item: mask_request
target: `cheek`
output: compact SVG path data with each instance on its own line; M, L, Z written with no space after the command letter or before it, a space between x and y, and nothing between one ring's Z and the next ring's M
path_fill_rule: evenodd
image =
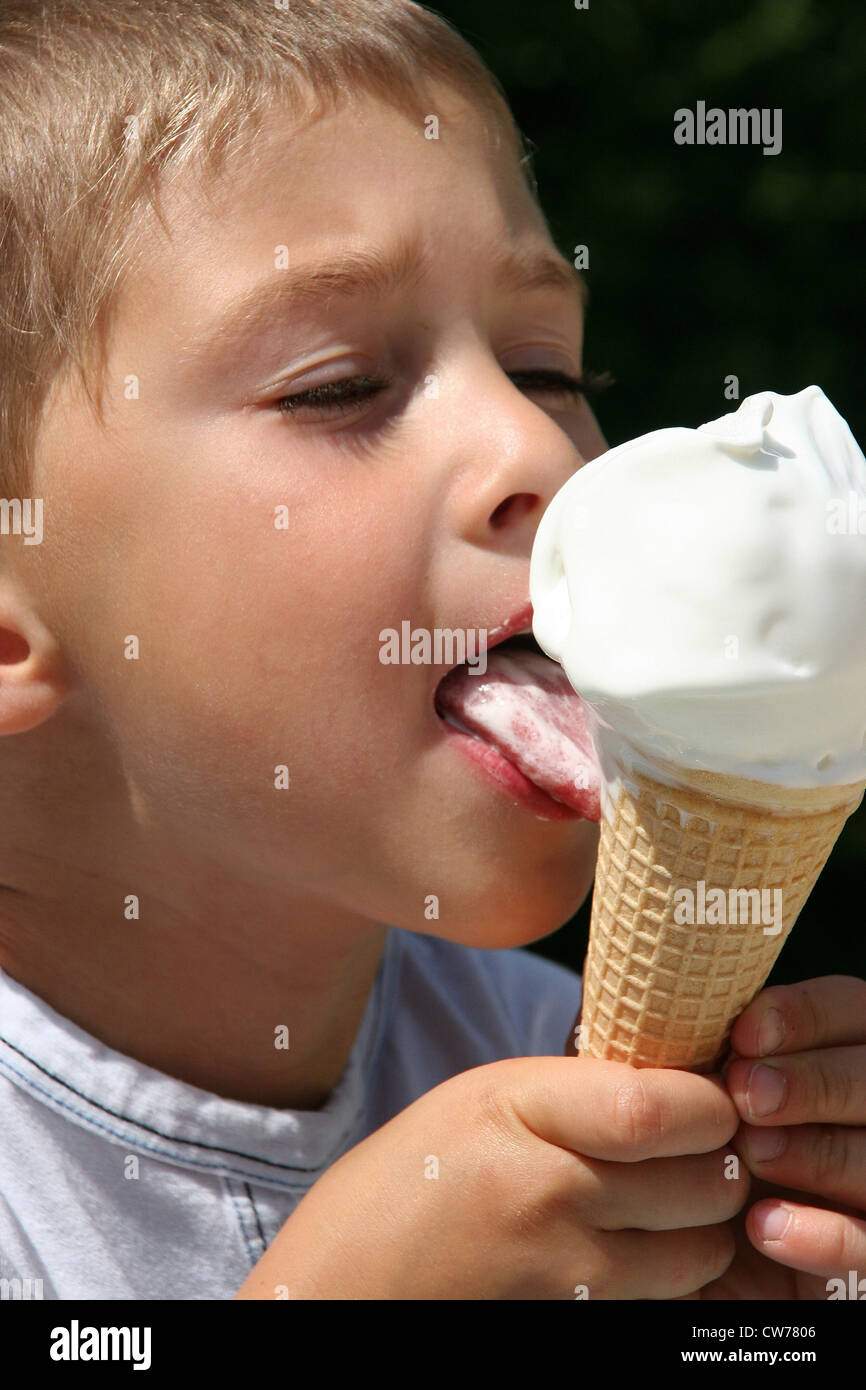
M335 817L350 813L362 826L366 809L387 784L391 795L406 779L430 673L424 668L382 665L378 633L406 618L428 623L420 598L425 592L427 512L418 487L395 486L396 470L359 461L357 467L303 468L303 460L251 454L248 440L226 429L212 448L191 433L141 437L138 447L123 450L123 465L90 447L90 465L64 494L65 553L57 573L57 618L87 682L105 708L129 778L157 815L194 818L211 831L290 827L293 841L334 833ZM274 802L274 767L287 765L294 794ZM275 525L275 507L287 506L287 526Z
M201 801L218 788L238 807L246 792L253 800L276 765L285 762L310 814L327 815L335 797L375 796L375 785L405 764L418 723L411 714L430 678L425 668L387 666L380 661L380 631L410 616L419 622L417 560L408 566L405 557L420 554L382 516L364 525L333 524L333 513L291 517L286 531L274 526L272 510L237 503L180 526L166 522L158 535L140 535L117 566L98 623L98 650L90 655L93 674L138 777L167 790L182 781L189 792L198 783ZM138 658L126 658L135 638Z

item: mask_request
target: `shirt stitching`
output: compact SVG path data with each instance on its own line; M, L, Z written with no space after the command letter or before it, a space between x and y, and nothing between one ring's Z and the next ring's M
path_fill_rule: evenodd
M254 1195L248 1183L245 1183L245 1190L255 1219L259 1237L261 1242L262 1252L267 1248L268 1243L265 1236L255 1201Z
M260 1176L230 1165L187 1157L181 1157L157 1146L149 1144L140 1139L131 1140L129 1136L93 1118L34 1082L0 1058L0 1069L5 1069L20 1077L27 1086L49 1098L53 1103L74 1114L84 1121L87 1125L111 1135L126 1144L134 1144L144 1150L172 1160L179 1163L207 1170L222 1170L244 1178L251 1178L254 1182ZM283 1183L278 1185L291 1191L306 1190L298 1184ZM303 1170L306 1171L325 1171L324 1167L320 1170ZM155 1132L161 1138L168 1138ZM253 1161L268 1161L251 1159ZM121 1120L126 1117L118 1116ZM278 1179L271 1179L276 1183ZM190 1143L195 1141L183 1141Z
M281 1163L265 1158L201 1141L167 1135L144 1122L114 1111L109 1107L81 1092L63 1079L55 1075L24 1051L0 1035L0 1040L19 1055L32 1063L40 1072L95 1108L117 1119L173 1144L186 1145L207 1151L231 1154L236 1157L286 1171L309 1173L322 1172L322 1165L307 1167L295 1164ZM46 1095L51 1096L52 1092L39 1087L22 1073L0 1058L0 1065L5 1065L14 1073ZM351 1124L345 1127L337 1143L341 1143L351 1129ZM68 1106L75 1114L81 1114L74 1106ZM356 1114L352 1123L358 1118Z
M201 1141L166 1135L154 1127L116 1111L78 1090L68 1082L52 1073L32 1056L0 1034L0 1042L30 1062L39 1072L98 1110L141 1131L152 1134L170 1144L191 1146L201 1150L226 1154L279 1171L320 1175L335 1161L333 1157L314 1167L279 1162ZM361 1099L354 1115L344 1127L332 1150L333 1155L340 1151L363 1111L364 1101L383 1048L395 980L399 975L399 964L402 954L402 940L400 932L390 927L386 935L378 1026L369 1055L367 1077L363 1078ZM0 1057L0 1067L19 1077L29 1087L80 1118L93 1127L128 1143L133 1141L56 1096ZM181 1157L137 1138L135 1142L144 1150L180 1163L186 1163L204 1170L222 1169L238 1176L261 1180L261 1175L246 1172L226 1164L209 1163L204 1160ZM300 1184L280 1183L273 1179L283 1189L295 1192L304 1190Z
M236 1213L238 1221L250 1262L250 1268L254 1267L259 1257L254 1250L247 1228L243 1210L243 1204L229 1183L229 1191Z

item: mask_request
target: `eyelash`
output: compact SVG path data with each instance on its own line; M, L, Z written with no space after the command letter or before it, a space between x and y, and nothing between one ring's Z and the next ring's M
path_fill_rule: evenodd
M392 384L387 379L358 375L317 386L293 395L281 397L276 403L280 413L288 416L303 407L325 410L359 403L380 393ZM555 369L527 369L509 373L512 379L516 378L526 383L523 389L543 390L558 394L569 394L573 399L593 397L614 384L608 372L598 373L587 369L579 378Z

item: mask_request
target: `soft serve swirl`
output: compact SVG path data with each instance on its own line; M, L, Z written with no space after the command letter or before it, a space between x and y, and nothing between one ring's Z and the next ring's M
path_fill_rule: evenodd
M590 710L595 729L612 730L649 758L789 786L812 787L866 780L866 462L847 424L816 385L788 397L765 391L744 400L737 411L696 428L664 428L618 446L581 468L557 493L542 518L532 553L530 584L536 640L562 667Z

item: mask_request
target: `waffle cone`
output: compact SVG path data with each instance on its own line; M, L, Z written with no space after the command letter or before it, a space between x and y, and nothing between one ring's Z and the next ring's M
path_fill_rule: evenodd
M605 794L591 921L589 951L584 975L580 1054L646 1066L709 1071L721 1063L735 1018L762 987L846 820L862 799L864 785L796 790L717 774L676 770L677 786L632 771ZM679 890L688 889L694 909L689 922L688 897ZM768 890L759 900L743 893Z

